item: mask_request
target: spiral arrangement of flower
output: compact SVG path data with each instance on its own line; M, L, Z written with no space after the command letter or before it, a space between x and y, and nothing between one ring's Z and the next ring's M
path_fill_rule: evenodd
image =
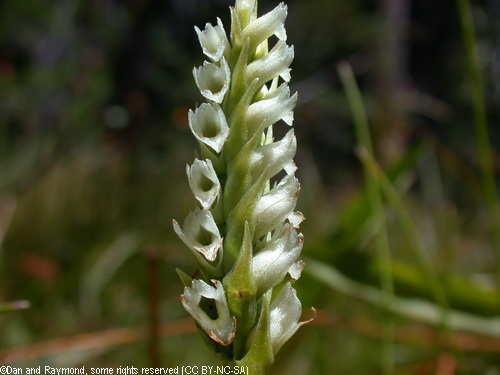
M293 159L296 151L296 139L291 128L282 139L274 141L273 125L280 120L291 127L297 94L291 95L288 85L294 49L286 44L287 37L284 24L288 8L282 3L265 15L257 17L257 0L237 0L231 9L231 30L229 39L220 18L215 26L208 23L203 31L195 27L203 52L209 60L193 70L195 82L206 101L188 114L190 128L199 143L201 154L186 168L189 184L198 204L187 216L182 227L174 220L174 230L195 256L199 271L192 277L178 270L185 287L181 299L186 310L192 315L210 347L227 363L250 367L255 374L265 373L274 360L274 355L304 322L299 322L302 308L292 284L300 275L304 264L299 259L304 237L297 230L303 218L302 213L294 211L300 188ZM269 38L275 36L276 43L270 49ZM273 288L281 289L273 299Z

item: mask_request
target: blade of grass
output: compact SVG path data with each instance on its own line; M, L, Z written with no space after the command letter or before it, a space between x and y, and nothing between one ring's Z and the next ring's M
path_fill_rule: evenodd
M443 327L446 327L446 315L449 308L445 291L437 273L426 253L421 238L415 225L405 205L400 196L380 166L369 152L362 145L357 151L359 157L367 171L377 182L394 209L401 224L403 230L404 230L411 248L419 264L424 277L427 279L429 287L433 294L436 303L441 307L443 312L442 321Z
M304 273L321 282L325 285L339 292L367 302L384 309L388 307L384 302L387 298L384 291L375 287L356 282L346 277L334 267L328 264L310 258L306 258L307 267L304 268ZM394 295L391 300L390 311L402 317L427 323L440 328L442 324L442 308L434 303L423 300L398 297ZM496 317L488 318L479 316L472 314L450 309L447 315L447 324L450 330L459 331L470 332L491 337L500 337L500 318Z
M481 171L483 192L486 203L491 226L490 231L496 259L496 272L497 288L500 294L500 204L495 181L492 151L490 144L484 93L484 85L481 73L474 27L469 2L468 0L457 0L458 11L460 19L463 38L464 43L469 77L471 81L472 96L474 112L474 121L477 146Z
M381 194L377 182L369 172L365 170L365 175L367 194L369 202L370 215L373 219L377 228L374 240L377 256L382 268L380 275L380 284L385 293L382 295L384 304L389 311L392 303L394 289L393 284L391 266L391 257L387 232L384 209ZM347 62L343 62L338 65L338 72L348 100L356 132L358 143L360 144L373 155L373 148L367 119L362 98L351 68ZM394 350L393 346L394 326L392 316L388 315L386 324L384 324L384 340L382 366L385 375L390 375L394 374Z
M90 318L98 316L101 312L101 308L99 296L105 286L112 278L120 267L134 254L140 250L141 239L138 233L123 233L103 250L96 248L99 252L99 258L93 262L84 270L80 294L80 303L83 316Z

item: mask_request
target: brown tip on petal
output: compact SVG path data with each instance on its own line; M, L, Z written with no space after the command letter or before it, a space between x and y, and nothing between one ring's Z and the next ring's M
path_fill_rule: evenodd
M300 182L297 186L297 189L293 198L294 199L298 199L299 195L300 195L301 187Z
M311 307L311 310L313 314L313 317L305 321L297 323L301 326L312 322L316 319L318 314L316 309L313 307Z
M232 332L231 335L227 341L222 341L224 340L219 339L213 331L206 331L210 338L220 344L224 346L227 346L231 344L234 339L235 335L236 327L236 320L233 316L232 318L234 323L234 327Z

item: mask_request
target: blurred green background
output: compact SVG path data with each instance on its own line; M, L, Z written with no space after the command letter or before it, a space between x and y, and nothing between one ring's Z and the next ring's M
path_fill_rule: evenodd
M88 366L218 365L194 329L178 299L183 287L174 269L194 270L194 260L172 231L171 220L183 220L185 201L192 203L184 166L192 161L197 145L187 126L187 110L202 100L192 77L192 67L201 65L204 59L193 28L220 18L229 31L229 0L25 0L0 2L0 302L29 300L31 308L0 314L0 362L20 365ZM457 3L451 0L288 0L287 41L295 46L291 90L300 92L294 124L298 142L296 161L302 189L298 207L308 219L300 226L306 240L302 255L311 267L296 284L307 319L311 305L320 311L316 322L301 329L279 354L273 374L500 374L500 296L495 275L500 268L493 212L499 211L484 192L474 120L474 92L468 69ZM370 210L365 171L355 152L358 143L349 104L337 71L339 61L350 63L362 92L377 160L386 172L418 236L408 236L400 222L402 214L384 197L384 222ZM480 70L484 80L484 100L478 100L486 109L496 182L500 168L500 3L496 0L471 2ZM374 243L381 227L387 230L391 258L383 263ZM398 303L390 313L380 282L391 280ZM278 1L260 0L259 15L271 10ZM425 322L425 311L438 312ZM286 128L278 124L277 136ZM413 250L418 242L420 255Z

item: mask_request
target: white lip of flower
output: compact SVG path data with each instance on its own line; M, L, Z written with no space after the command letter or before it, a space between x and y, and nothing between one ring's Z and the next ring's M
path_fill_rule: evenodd
M271 344L275 355L278 352L284 343L303 325L308 323L314 319L302 322L299 322L302 308L300 301L296 294L296 290L291 286L291 282L288 282L282 289L270 306L270 328Z
M289 216L292 214L300 189L300 185L297 179L292 175L287 175L280 181L278 185L273 188L266 194L262 196L257 204L254 215L255 232L254 235L257 239L275 228Z
M255 78L259 78L261 82L267 82L271 80L275 77L283 74L287 75L286 72L294 57L294 50L293 46L287 46L283 40L279 40L268 54L250 63L247 68L247 82L252 82Z
M224 114L220 106L214 103L202 103L195 111L189 110L188 117L190 129L197 139L210 147L217 152L220 152L229 133L229 128Z
M301 272L297 272L299 268L292 268L300 253L303 245L303 238L302 234L298 234L290 225L286 224L279 231L277 230L270 242L255 255L252 260L252 273L256 280L257 286L257 292L260 294L273 287L282 281L286 274L291 270L290 274L297 280Z
M184 307L193 317L213 340L225 346L229 345L233 341L236 329L236 319L230 315L222 283L216 280L212 280L215 286L215 288L201 280L197 279L192 281L192 286L184 288L184 294L180 296ZM199 305L202 297L214 300L217 313L217 319L211 319L203 309Z
M296 262L289 268L288 272L293 280L297 280L299 279L304 268L305 264L302 260L298 260L300 261Z
M243 38L249 37L255 47L273 35L277 35L278 39L286 41L287 37L284 22L287 16L287 7L284 3L280 3L276 8L264 15L249 23L242 31Z
M290 214L287 219L293 228L299 228L300 225L305 219L304 215L300 212L299 211L295 211Z
M219 249L222 251L222 245L223 239L210 211L197 208L188 214L181 229L177 221L173 220L174 231L188 247L196 253L201 253L208 261L212 262L216 259Z
M203 53L213 61L218 62L230 48L229 42L223 25L220 19L221 18L217 18L217 25L213 26L209 23L205 24L205 28L202 32L196 25L195 30L198 36L201 47L202 47Z
M226 93L229 88L230 78L231 73L228 64L223 56L219 63L212 63L205 61L203 65L198 68L193 68L193 73L195 81L202 95L207 99L220 104L223 100Z
M186 167L186 171L191 189L195 197L200 203L203 209L207 209L210 208L218 196L221 188L220 183L211 161L207 159L203 161L196 158L191 166L187 165Z

